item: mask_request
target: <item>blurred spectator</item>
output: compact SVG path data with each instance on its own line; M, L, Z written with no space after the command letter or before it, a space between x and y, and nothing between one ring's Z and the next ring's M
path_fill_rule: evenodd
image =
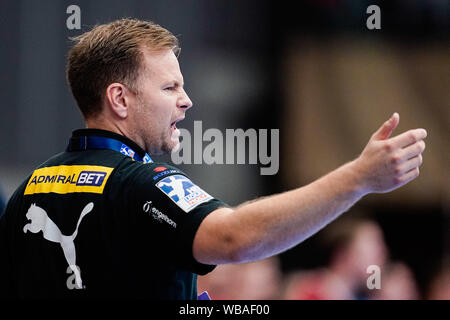
M198 293L207 290L212 300L262 300L279 299L279 295L281 282L281 272L277 256L251 263L232 265L218 265L215 270L209 274L205 276L198 277Z
M450 267L448 264L439 272L438 272L431 282L429 289L427 293L427 299L436 300L450 300Z
M293 273L289 278L282 299L309 300L329 300L362 299L369 298L370 294L367 284L367 280L370 275L366 272L369 265L378 265L382 271L387 258L388 251L385 244L382 231L378 224L371 220L342 217L331 224L323 235L324 244L330 252L330 259L328 267L310 271Z
M394 262L383 268L381 275L381 290L372 290L373 295L369 298L380 300L416 300L420 298L418 287L413 273L409 266L402 262Z

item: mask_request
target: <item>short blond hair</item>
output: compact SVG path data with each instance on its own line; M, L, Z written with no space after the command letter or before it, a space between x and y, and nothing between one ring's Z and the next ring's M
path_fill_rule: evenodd
M96 26L91 30L79 36L72 38L76 43L69 52L66 69L66 76L73 95L85 119L98 114L101 110L105 90L111 83L118 82L125 85L134 92L138 92L137 80L142 69L143 53L144 48L157 51L167 49L172 50L177 56L180 50L178 39L169 31L157 24L150 21L145 21L134 19L124 18L110 23Z

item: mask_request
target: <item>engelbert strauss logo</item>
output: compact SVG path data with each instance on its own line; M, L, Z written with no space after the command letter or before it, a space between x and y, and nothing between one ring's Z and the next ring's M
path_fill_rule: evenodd
M164 178L155 185L165 194L176 204L182 209L186 212L188 212L200 204L204 202L208 201L213 198L198 186L192 183L187 177L180 175L175 175Z

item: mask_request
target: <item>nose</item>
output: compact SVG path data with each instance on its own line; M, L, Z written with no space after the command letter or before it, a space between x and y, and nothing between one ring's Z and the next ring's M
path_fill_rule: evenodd
M178 102L178 107L186 111L192 107L193 105L193 104L186 92L182 88L182 94Z

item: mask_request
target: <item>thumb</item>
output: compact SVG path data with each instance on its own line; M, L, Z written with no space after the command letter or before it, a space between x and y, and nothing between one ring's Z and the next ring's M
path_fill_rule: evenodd
M384 140L390 137L390 136L397 126L398 126L399 122L399 115L396 111L391 117L391 118L384 123L383 124L373 135L372 138L376 140Z

